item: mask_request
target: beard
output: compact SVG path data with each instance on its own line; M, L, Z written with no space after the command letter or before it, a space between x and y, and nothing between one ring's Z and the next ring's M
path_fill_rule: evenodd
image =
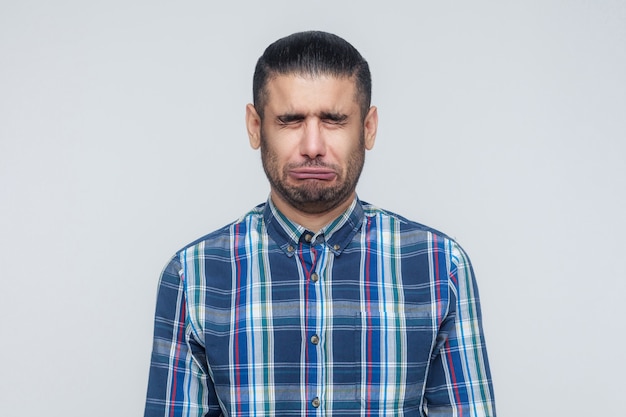
M261 131L261 155L263 167L272 189L276 193L292 207L307 214L321 214L332 210L344 202L353 195L364 164L365 156L364 136L362 131L359 140L359 144L350 155L344 171L340 165L324 163L323 158L309 159L303 163L295 164L289 164L281 168L274 152ZM301 181L296 185L288 184L289 173L292 169L305 168L325 168L332 169L337 175L333 183L329 185L326 181L310 179Z

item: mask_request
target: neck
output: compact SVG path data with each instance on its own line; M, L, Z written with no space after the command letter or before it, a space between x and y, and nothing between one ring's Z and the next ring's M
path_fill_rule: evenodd
M322 228L330 223L338 217L349 207L356 195L355 191L344 201L330 210L318 213L310 213L304 212L295 208L282 199L278 193L272 191L270 195L273 203L279 211L292 221L315 233L319 232Z

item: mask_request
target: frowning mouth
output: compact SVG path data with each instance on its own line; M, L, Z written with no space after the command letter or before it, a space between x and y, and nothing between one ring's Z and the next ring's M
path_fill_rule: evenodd
M316 180L329 181L335 179L337 175L334 170L326 168L312 167L303 167L301 168L293 169L289 171L289 175L293 178L299 180Z

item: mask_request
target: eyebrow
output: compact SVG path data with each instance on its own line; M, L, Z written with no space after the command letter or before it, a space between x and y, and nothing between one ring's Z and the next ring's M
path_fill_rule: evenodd
M286 114L278 115L276 118L279 122L284 123L289 123L304 120L305 118L306 117L302 114L298 113L284 113Z
M340 123L346 121L349 115L341 113L326 112L322 112L318 115L320 119L325 120L331 121L336 123ZM299 113L285 113L276 117L277 120L282 123L290 123L304 120L307 117L303 114Z
M327 120L338 123L344 122L348 117L348 115L342 113L322 112L319 117L323 120Z

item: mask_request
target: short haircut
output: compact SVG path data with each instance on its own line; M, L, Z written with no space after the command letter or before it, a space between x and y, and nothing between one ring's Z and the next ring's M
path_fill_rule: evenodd
M262 119L268 95L267 90L267 83L273 78L279 75L291 75L295 74L313 76L328 75L338 77L353 77L355 81L362 119L367 115L371 101L371 77L368 63L352 45L342 38L330 33L318 31L309 31L296 33L280 39L268 46L257 62L253 79L253 95L254 105L258 114Z

